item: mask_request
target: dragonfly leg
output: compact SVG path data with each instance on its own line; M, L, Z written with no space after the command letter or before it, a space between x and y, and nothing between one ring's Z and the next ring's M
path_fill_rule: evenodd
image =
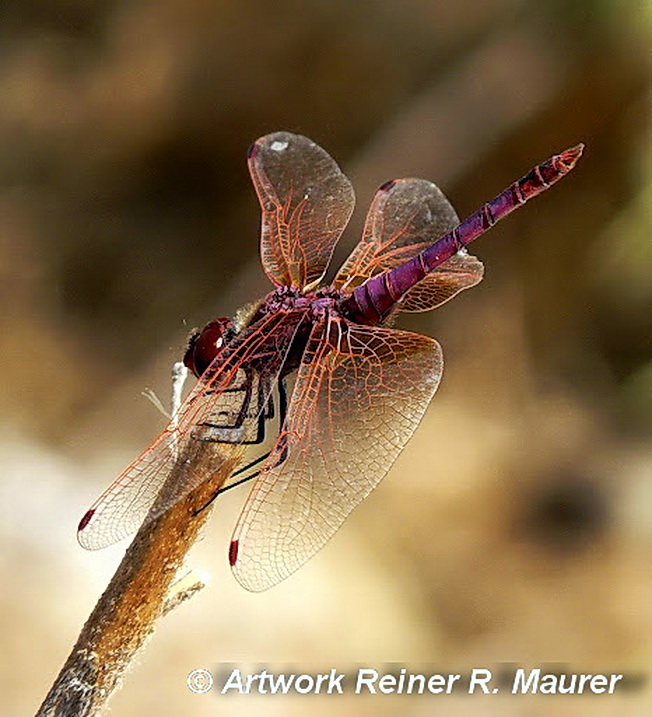
M197 515L211 505L218 496L255 478L260 474L260 469L226 486L219 489L210 499L205 505L193 513L193 516ZM233 477L247 471L264 461L271 455L271 450L256 459L246 466L233 473ZM269 468L274 468L282 464L287 459L287 451L284 449L276 463Z
M200 441L236 444L256 444L264 441L264 429L265 411L261 410L263 408L264 394L260 376L258 376L257 397L257 404L254 409L255 413L251 411L255 377L251 370L247 370L242 384L225 389L222 393L243 393L239 408L235 411L224 410L214 416L214 420L200 423L195 426L192 431L193 438ZM253 439L247 440L247 419L258 416L257 422L258 426L256 435ZM215 421L218 420L223 417L219 423Z
M279 430L282 430L287 411L287 390L284 379L279 379L278 385L279 401ZM241 475L265 460L271 455L271 451L268 451L251 462L233 473L232 477ZM259 475L260 471L257 471L252 474L218 490L216 496L228 490L252 479ZM268 411L265 418L271 418L274 414L274 406L271 395L268 402ZM280 465L286 460L287 454L287 450L284 446L279 459L273 467ZM264 441L265 422L261 421L259 425L260 444Z
M210 500L201 508L192 515L196 515L206 508L221 494L245 483L255 478L260 474L260 470L258 470L224 487L220 488ZM287 390L284 379L279 379L278 385L279 401L279 428L282 430L287 412ZM248 471L263 462L271 455L272 451L268 451L233 473L232 477L238 476ZM280 466L287 459L287 450L284 444L283 449L277 462L269 468ZM273 403L270 395L267 417L273 416Z

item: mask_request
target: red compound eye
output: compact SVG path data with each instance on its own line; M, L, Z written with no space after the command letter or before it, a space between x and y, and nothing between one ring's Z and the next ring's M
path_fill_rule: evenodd
M184 364L199 378L215 358L222 351L227 340L232 331L232 322L227 317L220 317L208 323L201 331L196 333L191 337L183 359Z

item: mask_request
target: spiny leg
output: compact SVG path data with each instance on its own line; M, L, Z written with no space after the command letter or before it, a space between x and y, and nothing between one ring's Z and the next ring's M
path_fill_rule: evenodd
M284 379L280 379L278 383L279 403L279 431L282 430L287 411L287 390ZM268 451L237 471L233 473L233 476L241 475L264 461L270 456L272 451ZM225 487L219 489L215 497L233 488L251 480L259 475L260 471L256 471L250 475L243 478ZM286 460L287 454L285 447L277 462L273 467L280 465ZM273 403L270 396L270 409L268 416L273 416Z
M256 390L256 404L252 413L252 401L254 397L254 383L256 376L251 369L244 368L245 376L242 384L224 389L221 394L234 394L243 393L239 407L236 411L225 410L215 415L212 421L205 421L196 425L192 432L194 438L202 441L235 444L254 445L263 442L265 433L264 426L265 418L270 409L264 410L264 396L265 390L261 383L261 376L257 376L258 382ZM248 419L256 418L257 425L256 436L252 439L247 439L247 429ZM224 422L218 423L214 421L220 419Z
M279 405L279 431L282 430L287 412L287 390L284 379L279 379L278 383ZM209 501L197 511L193 513L193 516L201 512L206 508L221 494L245 483L255 478L260 474L260 469L253 473L242 478L233 483L219 489ZM234 476L241 475L263 462L270 456L272 451L270 450L252 461L232 474ZM265 423L264 418L274 416L272 395L271 394L268 403L268 411L266 415L261 415L262 423L262 437L259 442L264 441ZM273 467L280 465L287 459L287 450L285 446L277 462ZM261 424L259 422L259 434Z

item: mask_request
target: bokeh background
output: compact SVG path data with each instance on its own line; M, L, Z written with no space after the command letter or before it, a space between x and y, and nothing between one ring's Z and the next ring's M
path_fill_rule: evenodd
M163 419L140 392L150 386L166 401L170 365L180 357L188 330L268 291L257 257L259 213L244 163L250 141L278 128L307 134L334 155L356 187L359 209L336 257L341 260L356 241L367 205L380 182L400 176L423 176L438 182L463 217L555 151L584 140L587 153L572 175L473 246L487 268L483 283L431 314L402 319L402 326L439 338L447 358L444 380L425 420L388 478L317 557L288 581L265 594L249 595L230 578L226 547L244 492L225 495L188 563L211 575L211 587L164 619L111 704L115 715L314 714L580 715L651 714L650 682L619 697L227 698L191 695L184 681L192 668L223 669L223 663L305 671L399 663L417 671L461 671L508 662L533 667L554 661L575 672L622 670L648 676L652 667L652 409L649 101L652 16L645 0L401 0L314 0L299 2L173 0L90 3L79 0L5 2L0 10L0 487L0 628L2 635L0 702L4 716L34 713L120 559L124 546L89 555L75 544L76 522L97 494L162 427Z

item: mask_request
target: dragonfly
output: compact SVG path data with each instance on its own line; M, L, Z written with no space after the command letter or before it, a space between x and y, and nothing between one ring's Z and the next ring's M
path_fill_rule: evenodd
M275 132L259 138L248 150L248 167L262 210L260 251L263 268L274 289L230 318L218 317L190 337L183 364L197 377L197 382L160 436L132 462L84 515L78 527L78 541L87 549L99 549L122 539L144 522L152 520L196 486L191 479L174 488L165 504L156 503L156 497L178 461L184 460L199 443L238 446L262 444L273 418L279 422L274 447L241 470L250 473L236 483L254 479L230 542L229 561L236 578L245 589L261 592L288 577L325 545L353 510L379 484L417 428L439 384L443 367L442 350L434 338L394 328L393 319L400 312L422 312L432 310L483 279L483 264L465 248L499 220L543 192L573 169L583 150L581 143L539 164L462 222L438 186L424 179L398 179L381 184L368 210L361 239L329 285L323 283L336 244L350 220L355 200L351 183L328 153L307 137L287 132Z

